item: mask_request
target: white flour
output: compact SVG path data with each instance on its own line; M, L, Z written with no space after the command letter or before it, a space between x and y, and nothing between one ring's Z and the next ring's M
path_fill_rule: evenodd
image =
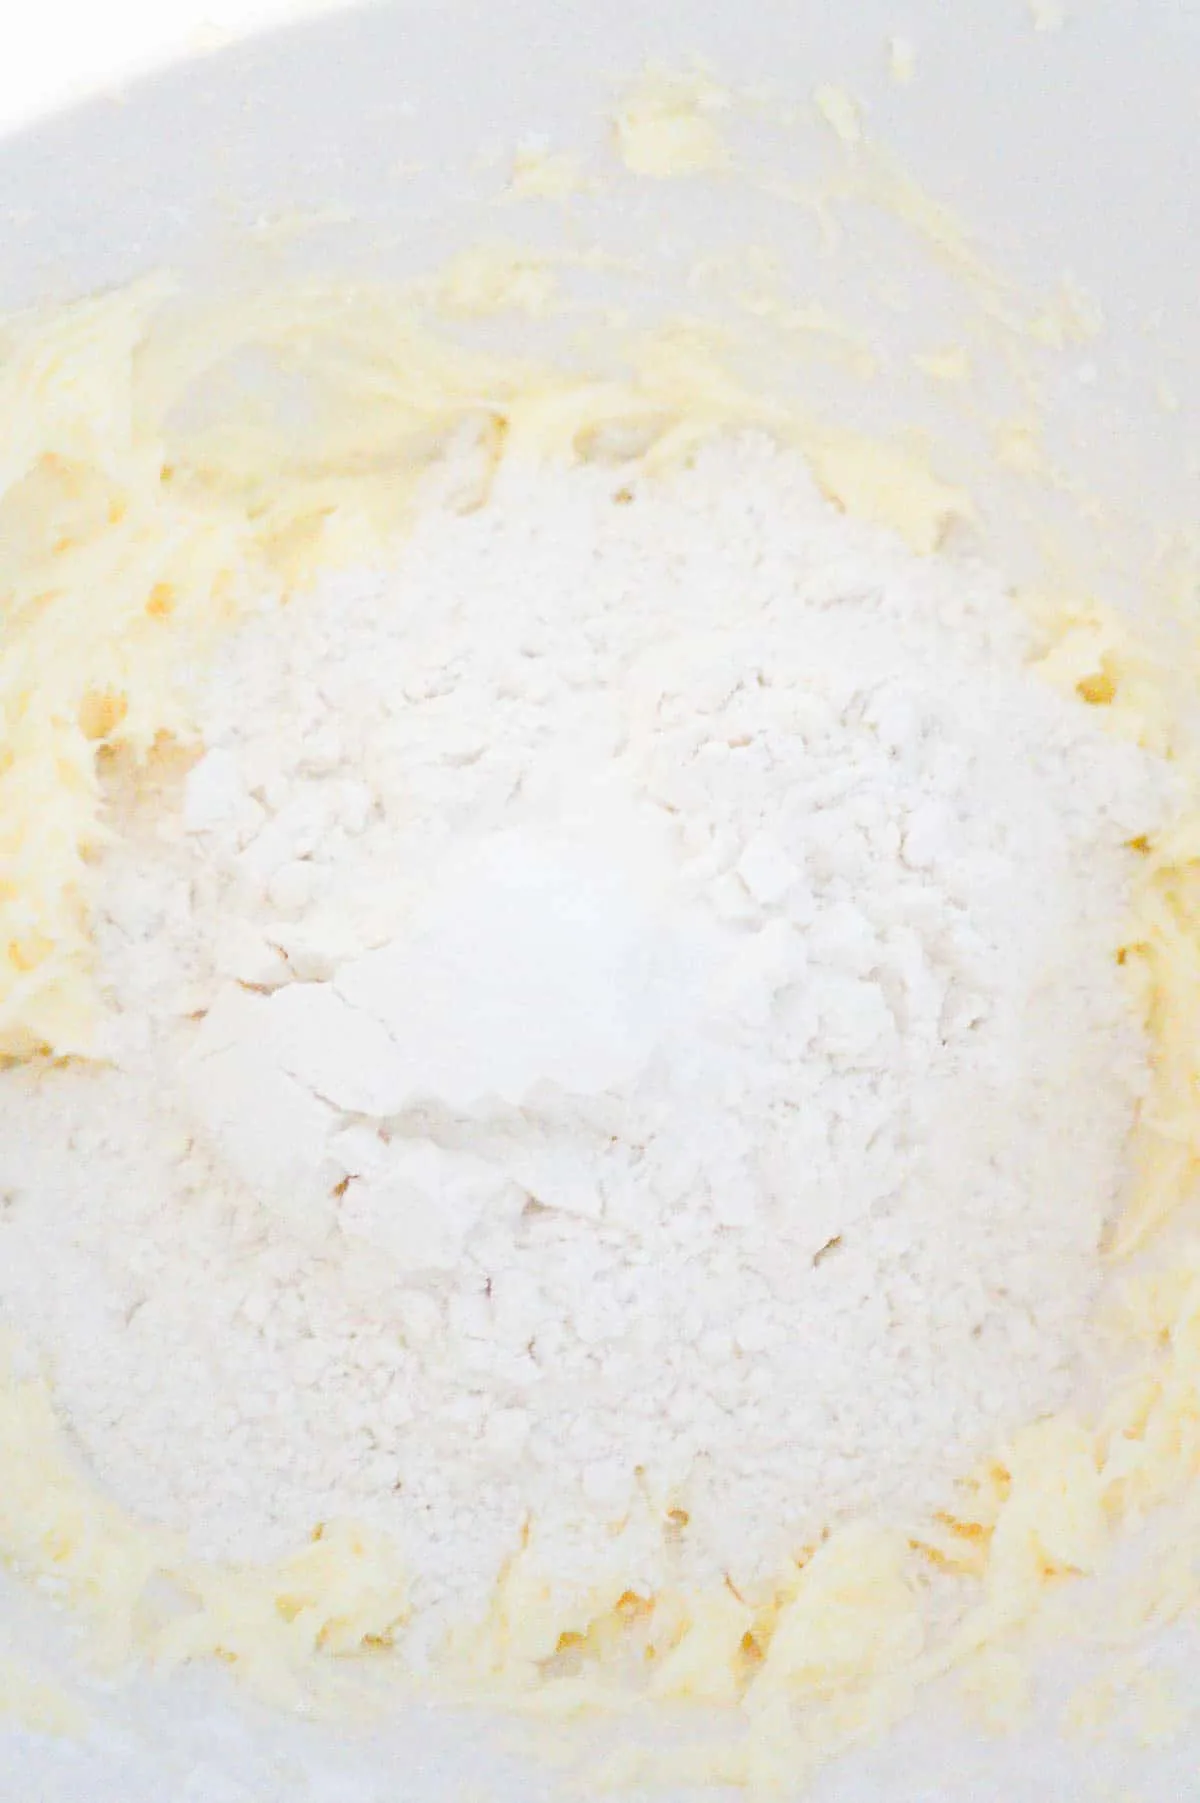
M1027 671L1024 629L997 578L972 565L921 561L824 507L798 459L749 438L711 448L687 474L628 486L606 470L504 471L490 505L467 515L431 504L393 572L348 575L244 628L203 690L204 759L137 787L113 775L114 842L96 873L96 926L112 1008L109 1066L0 1076L0 1308L43 1348L84 1452L123 1502L191 1530L197 1549L246 1559L285 1550L327 1517L349 1513L392 1530L408 1551L426 1629L479 1609L528 1523L547 1565L579 1579L617 1557L647 1586L725 1572L750 1589L831 1523L863 1510L914 1522L1003 1431L1067 1399L1098 1280L1097 1235L1115 1200L1145 1058L1114 960L1135 836L1162 816L1162 786L1145 761Z

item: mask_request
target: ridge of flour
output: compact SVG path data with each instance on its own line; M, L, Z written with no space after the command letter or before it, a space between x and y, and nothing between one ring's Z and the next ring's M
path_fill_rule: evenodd
M916 1524L975 1456L1072 1393L1147 1057L1115 959L1137 836L1164 817L1162 774L1033 674L1025 626L997 576L969 561L923 560L824 505L799 458L750 435L714 445L672 477L504 466L487 506L464 514L432 497L392 570L344 573L239 629L199 687L200 761L110 777L112 840L94 870L94 921L109 1009L105 1064L0 1074L0 1311L42 1347L73 1434L102 1478L126 1504L189 1530L196 1550L241 1560L273 1556L339 1513L388 1528L407 1550L426 1636L479 1613L524 1535L552 1574L582 1585L617 1561L631 1586L729 1579L749 1594L834 1523L866 1512Z

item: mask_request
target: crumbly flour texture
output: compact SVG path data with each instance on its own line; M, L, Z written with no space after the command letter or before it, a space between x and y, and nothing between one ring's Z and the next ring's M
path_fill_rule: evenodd
M393 568L343 573L244 624L200 683L201 754L107 773L111 840L92 872L95 930L107 1007L102 1063L12 1068L0 1076L0 1313L39 1348L80 1451L122 1504L189 1532L197 1553L249 1561L287 1552L321 1523L346 1514L394 1534L412 1573L415 1647L481 1615L519 1545L564 1592L613 1575L639 1594L727 1579L748 1598L833 1525L862 1516L917 1526L975 1457L1072 1394L1147 1058L1116 958L1138 835L1163 816L1149 762L1037 677L1020 615L997 577L967 560L919 559L819 499L801 459L752 436L720 442L672 476L504 464L486 506L433 492Z

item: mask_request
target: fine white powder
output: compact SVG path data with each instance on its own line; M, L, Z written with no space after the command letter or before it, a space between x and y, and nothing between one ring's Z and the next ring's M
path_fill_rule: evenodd
M111 777L113 841L94 871L95 924L110 1011L105 1066L9 1071L0 1078L0 1310L41 1346L83 1453L123 1503L189 1530L197 1551L250 1560L289 1550L321 1521L345 1513L390 1529L407 1552L425 1636L479 1612L526 1533L548 1568L581 1583L616 1559L647 1588L725 1575L750 1594L831 1524L864 1512L915 1523L1005 1431L1068 1399L1099 1280L1098 1236L1117 1199L1146 1057L1115 959L1137 835L1163 817L1162 777L1031 672L1024 625L998 579L970 561L920 560L821 502L800 459L752 436L715 445L676 476L504 467L488 505L466 513L432 496L394 569L344 574L239 630L198 698L205 753L190 767Z

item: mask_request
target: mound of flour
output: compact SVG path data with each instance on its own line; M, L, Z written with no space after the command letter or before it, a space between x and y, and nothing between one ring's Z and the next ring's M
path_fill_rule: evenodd
M433 498L393 570L343 575L240 629L202 685L199 761L111 779L112 843L94 871L95 923L110 1011L105 1065L0 1075L0 1309L43 1349L74 1435L124 1503L189 1530L198 1551L245 1560L280 1553L332 1515L350 1514L390 1529L407 1550L427 1631L478 1610L523 1535L577 1582L618 1557L638 1585L729 1577L748 1591L834 1522L867 1511L914 1523L1005 1430L1067 1399L1099 1278L1097 1237L1116 1200L1146 1059L1115 962L1135 837L1163 816L1162 777L1031 672L1022 623L997 578L970 563L923 561L824 506L799 459L749 437L710 447L690 471L651 481L597 469L504 469L488 505L467 514Z

